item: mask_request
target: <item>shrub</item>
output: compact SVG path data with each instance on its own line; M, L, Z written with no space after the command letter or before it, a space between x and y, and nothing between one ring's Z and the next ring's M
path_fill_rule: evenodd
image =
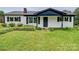
M11 28L3 28L5 29L0 29L0 34L5 34L5 33L13 31Z
M7 27L7 24L4 23L0 24L4 27Z
M32 28L20 27L16 27L12 29L15 29L13 30L22 31L34 31L35 29L36 28Z
M23 26L24 25L20 23L16 25L18 26L19 27Z
M31 25L24 25L24 27L31 28L35 28L35 26Z
M15 25L15 23L10 23L9 25L10 27L14 27Z
M43 29L39 27L35 28L38 30L42 30Z
M21 27L9 27L11 28L6 28L0 29L0 34L4 34L8 32L15 31L35 31L35 28L31 28Z
M51 30L49 31L54 31L54 28L51 27L47 29Z
M64 28L62 29L64 30L70 30L71 28L66 27Z

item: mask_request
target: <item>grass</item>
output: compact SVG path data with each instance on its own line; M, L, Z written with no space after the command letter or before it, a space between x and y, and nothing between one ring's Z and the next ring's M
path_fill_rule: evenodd
M7 51L5 50L10 51L17 51L15 50L22 51L63 51L61 50L66 51L79 51L79 30L59 30L51 31L41 30L37 30L35 31L15 31L9 32L5 34L0 35L0 50L2 50Z

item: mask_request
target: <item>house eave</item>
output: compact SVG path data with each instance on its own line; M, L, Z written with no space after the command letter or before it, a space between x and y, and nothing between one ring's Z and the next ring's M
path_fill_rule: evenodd
M65 16L77 16L75 15L62 15Z

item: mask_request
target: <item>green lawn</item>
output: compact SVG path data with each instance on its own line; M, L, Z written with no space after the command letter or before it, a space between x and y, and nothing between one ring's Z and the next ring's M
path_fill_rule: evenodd
M79 30L57 30L53 31L39 30L40 31L37 30L35 31L16 31L10 32L3 34L0 35L0 50L6 50L13 51L17 50L20 51L18 50L23 51L53 51L53 50L57 51L64 50L68 51L75 50L79 50Z

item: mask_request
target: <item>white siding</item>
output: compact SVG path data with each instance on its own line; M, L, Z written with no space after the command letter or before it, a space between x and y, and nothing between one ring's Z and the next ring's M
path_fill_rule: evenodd
M56 27L57 28L61 27L62 22L61 24L61 22L57 22L57 15L56 18L53 19L52 17L54 16L49 16L51 17L47 16L44 17L47 17L48 17L48 23L48 27ZM30 23L26 24L26 17L24 16L19 16L21 17L21 22L14 21L10 22L12 21L7 22L7 18L8 16L6 16L5 17L5 23L10 24L11 23L15 23L16 24L21 23L25 25L31 25L36 26L36 23ZM74 16L73 18L72 16L72 22L67 21L63 21L63 27L73 27ZM43 29L43 17L45 16L41 16L40 19L40 24L38 24L38 27L42 27ZM8 17L20 17L18 16L10 16Z
M48 23L48 27L57 27L55 28L59 27L57 28L61 27L61 22L57 22L57 20L50 20L49 18Z
M46 16L45 17L48 17L48 22L48 27L60 28L62 24L62 22L57 22L57 18L55 19L51 18L54 16L49 16L51 17ZM72 16L72 22L67 21L63 21L63 27L73 27L74 16L73 18ZM44 16L42 16L40 18L40 25L39 23L38 27L42 27L43 29L43 18Z
M74 21L74 17L71 18L72 20L71 22L67 21L63 21L63 27L73 27L74 22L73 21ZM69 20L69 19L68 18L68 20Z

